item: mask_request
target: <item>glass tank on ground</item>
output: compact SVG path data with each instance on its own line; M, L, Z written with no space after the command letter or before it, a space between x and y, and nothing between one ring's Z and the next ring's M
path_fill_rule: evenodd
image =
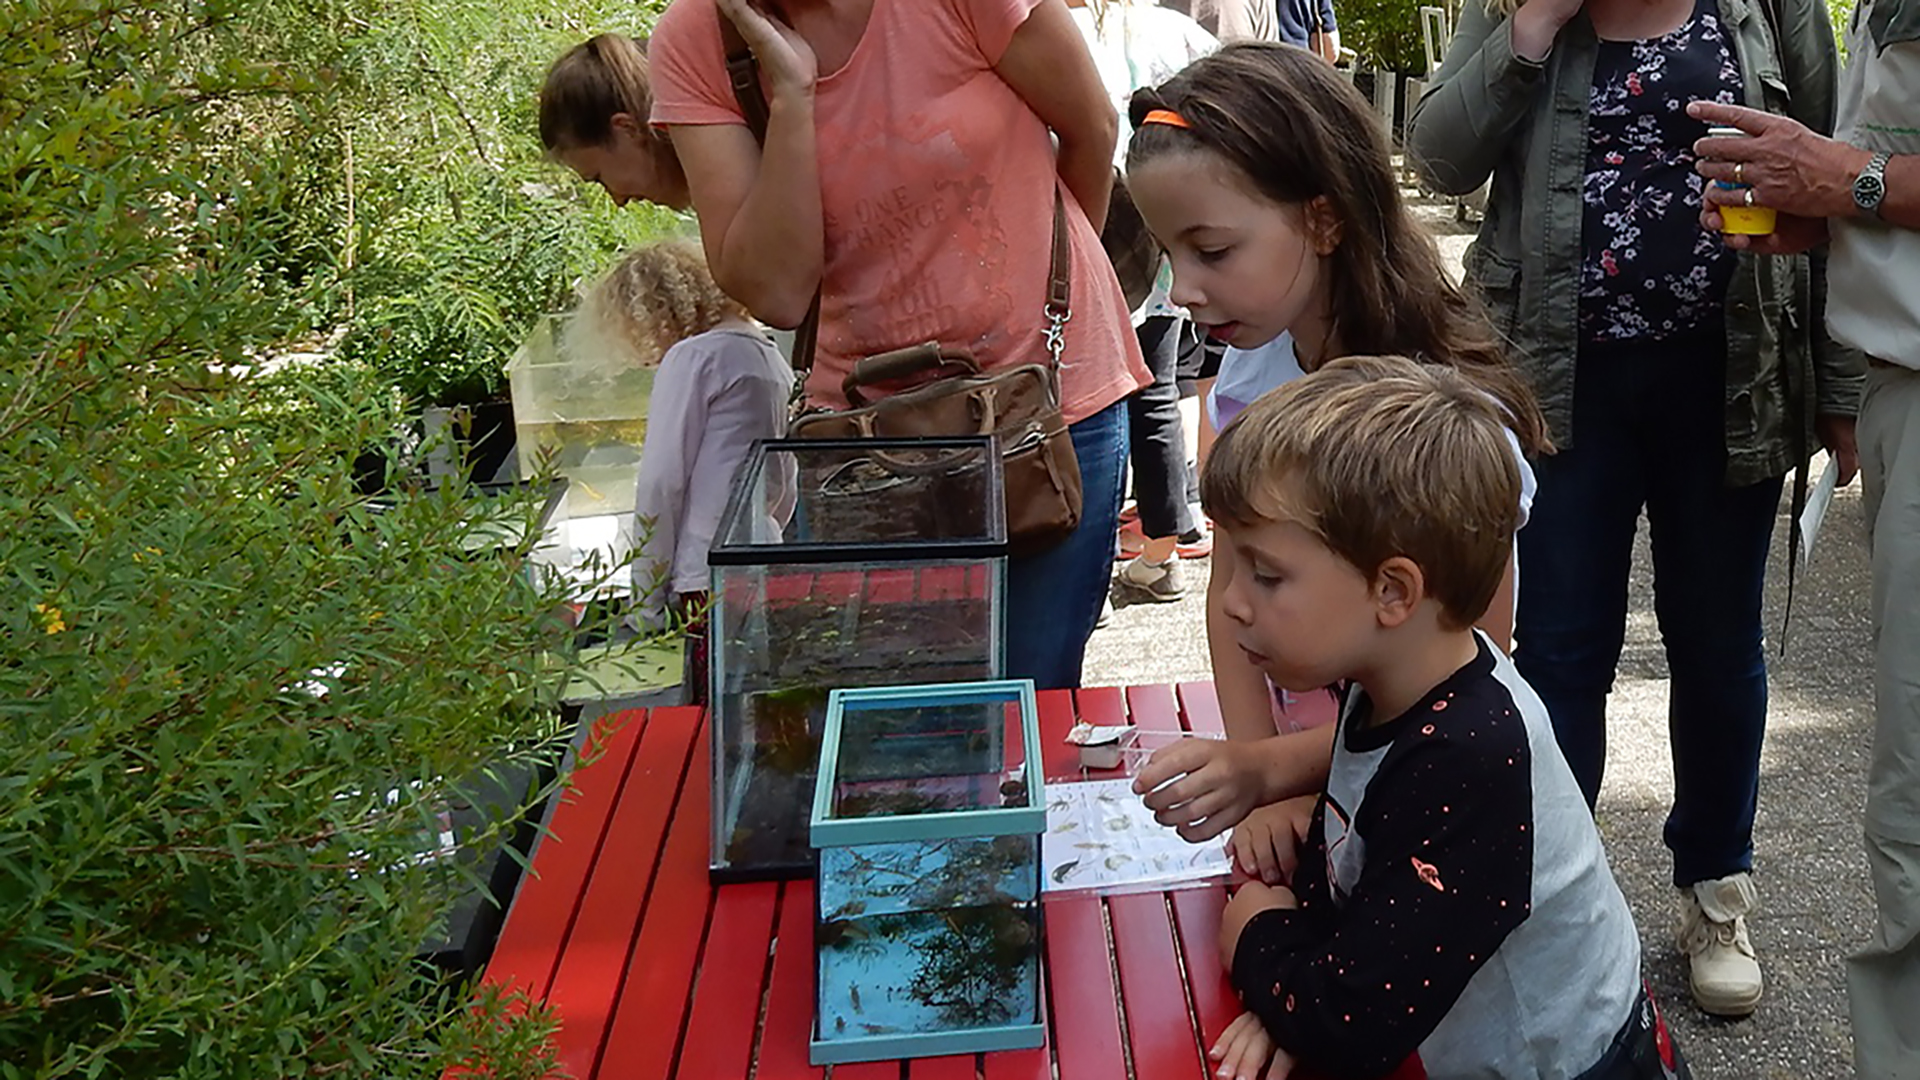
M773 440L756 443L735 479L733 494L709 555L712 577L710 705L713 711L712 872L717 880L807 876L813 869L806 828L829 692L835 689L997 679L1004 671L1002 601L1006 542L999 456L991 437L851 440Z
M1031 1047L1042 1045L1040 847L1045 815L1033 685L1025 680L835 691L831 696L820 769L810 815L811 844L817 849L816 1016L810 1060L824 1064Z

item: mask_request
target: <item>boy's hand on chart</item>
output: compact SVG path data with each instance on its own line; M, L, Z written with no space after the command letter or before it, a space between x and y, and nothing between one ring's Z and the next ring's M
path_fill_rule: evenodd
M794 92L811 97L817 80L817 58L810 45L792 28L769 14L760 0L716 0L721 13L735 25L755 58L768 84L769 99Z
M1269 910L1298 908L1298 902L1293 892L1285 887L1272 887L1256 881L1250 881L1238 888L1230 900L1223 914L1219 942L1223 967L1231 970L1234 956L1240 937L1248 923L1256 916Z
M1317 796L1309 795L1253 809L1233 830L1229 845L1235 868L1249 878L1271 886L1289 883L1298 862L1298 853L1306 838L1318 800Z
M1255 1014L1247 1012L1236 1018L1208 1052L1209 1059L1217 1064L1214 1074L1222 1080L1285 1080L1295 1065L1293 1058L1275 1045Z
M1189 842L1200 842L1217 837L1239 822L1262 801L1264 791L1257 755L1249 753L1248 745L1213 739L1184 739L1156 751L1134 779L1133 788L1161 824L1173 827Z

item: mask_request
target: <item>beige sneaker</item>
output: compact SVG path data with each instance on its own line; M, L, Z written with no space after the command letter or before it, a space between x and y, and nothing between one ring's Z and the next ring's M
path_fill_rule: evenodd
M1740 1017L1753 1013L1763 993L1763 976L1749 937L1746 918L1757 907L1757 894L1749 873L1740 873L1719 879L1700 882L1682 890L1682 918L1676 941L1689 961L1691 991L1700 1009L1718 1016Z
M1162 563L1147 562L1144 556L1136 556L1124 565L1116 576L1119 585L1132 594L1152 602L1171 602L1181 600L1186 594L1188 587L1180 559L1176 556Z

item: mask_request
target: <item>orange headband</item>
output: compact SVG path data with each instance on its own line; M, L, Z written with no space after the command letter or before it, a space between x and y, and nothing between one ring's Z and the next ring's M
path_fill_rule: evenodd
M1161 124L1186 129L1192 127L1187 120L1176 112L1168 109L1155 109L1148 112L1141 122L1142 126L1153 124Z

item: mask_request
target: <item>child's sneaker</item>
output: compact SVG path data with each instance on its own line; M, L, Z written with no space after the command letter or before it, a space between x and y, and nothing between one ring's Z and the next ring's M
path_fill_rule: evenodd
M1700 1009L1713 1015L1739 1017L1753 1013L1763 993L1763 976L1749 937L1745 918L1757 907L1757 894L1750 875L1743 872L1719 879L1699 882L1682 890L1682 918L1677 942L1689 961L1691 991Z
M1180 600L1187 593L1187 584L1180 560L1176 557L1162 563L1149 563L1142 557L1135 557L1124 565L1117 576L1121 586L1153 602L1168 602Z

